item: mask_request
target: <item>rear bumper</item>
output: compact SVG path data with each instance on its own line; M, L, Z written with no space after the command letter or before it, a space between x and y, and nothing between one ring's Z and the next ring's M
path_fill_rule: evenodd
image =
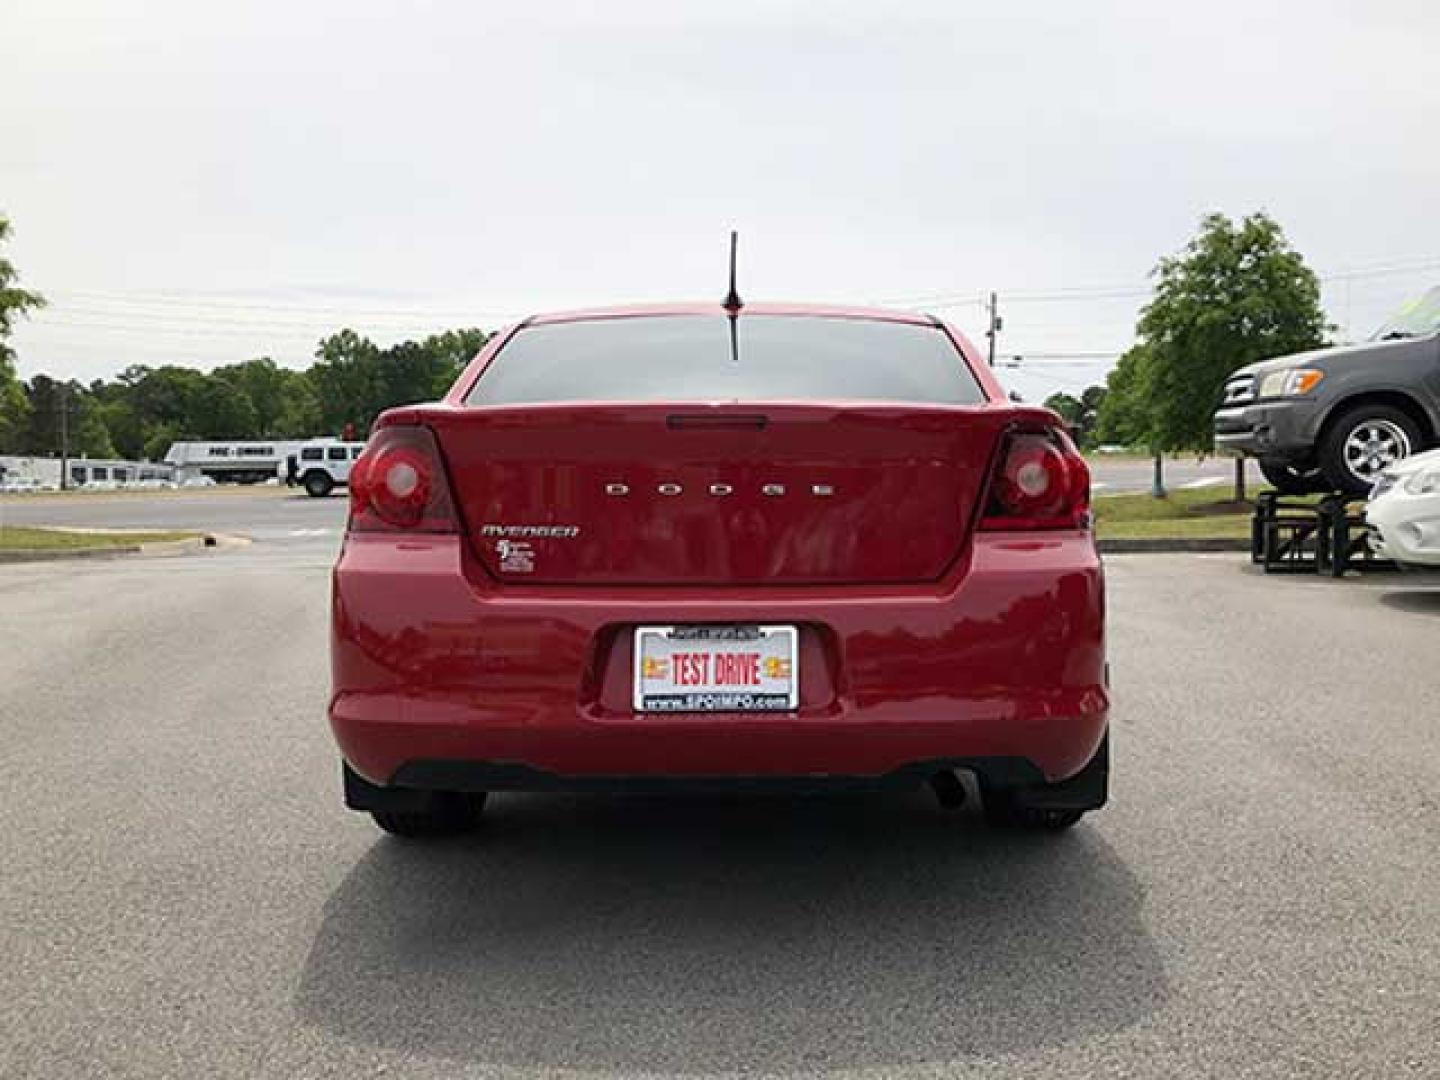
M927 769L957 767L996 772L997 782L1050 783L1073 776L1092 758L1106 731L1108 703L1103 634L1103 575L1091 536L1078 533L978 535L970 552L943 583L907 589L498 589L483 578L456 537L390 539L379 535L349 537L334 576L330 722L346 761L369 784L411 788L579 790L608 787L866 783L904 785ZM733 622L795 623L801 630L799 709L779 714L635 714L630 707L631 630L640 623Z
M1222 452L1259 457L1272 457L1290 460L1308 458L1313 452L1321 415L1315 401L1298 399L1267 402L1216 411L1213 418L1215 448Z

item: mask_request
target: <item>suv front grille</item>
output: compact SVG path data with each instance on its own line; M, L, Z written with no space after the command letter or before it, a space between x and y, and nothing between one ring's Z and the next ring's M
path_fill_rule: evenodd
M1250 374L1233 378L1226 383L1223 392L1222 407L1231 407L1247 404L1255 400L1255 379Z

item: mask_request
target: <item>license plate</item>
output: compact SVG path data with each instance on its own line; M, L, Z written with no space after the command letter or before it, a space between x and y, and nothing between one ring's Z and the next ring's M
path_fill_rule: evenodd
M759 625L708 625L704 626L642 626L635 630L634 709L645 712L757 712L794 710L798 704L798 636L795 626Z

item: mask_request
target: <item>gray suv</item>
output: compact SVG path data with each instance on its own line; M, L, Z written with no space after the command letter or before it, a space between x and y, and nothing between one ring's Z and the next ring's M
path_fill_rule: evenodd
M1387 466L1409 455L1440 444L1440 290L1439 286L1403 308L1364 343L1317 350L1268 360L1240 368L1225 382L1222 404L1213 417L1216 450L1256 457L1264 476L1280 491L1291 494L1338 490L1355 497L1365 496Z

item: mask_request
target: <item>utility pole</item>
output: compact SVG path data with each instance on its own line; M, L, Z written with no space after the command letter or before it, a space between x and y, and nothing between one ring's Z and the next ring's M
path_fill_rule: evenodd
M997 295L993 290L989 295L988 305L989 325L986 334L988 341L988 362L990 367L994 368L998 333L1003 327L1003 321L998 312L998 302Z
M61 452L61 467L60 486L61 490L67 490L69 485L69 473L68 466L69 446L67 385L61 382L58 387Z

